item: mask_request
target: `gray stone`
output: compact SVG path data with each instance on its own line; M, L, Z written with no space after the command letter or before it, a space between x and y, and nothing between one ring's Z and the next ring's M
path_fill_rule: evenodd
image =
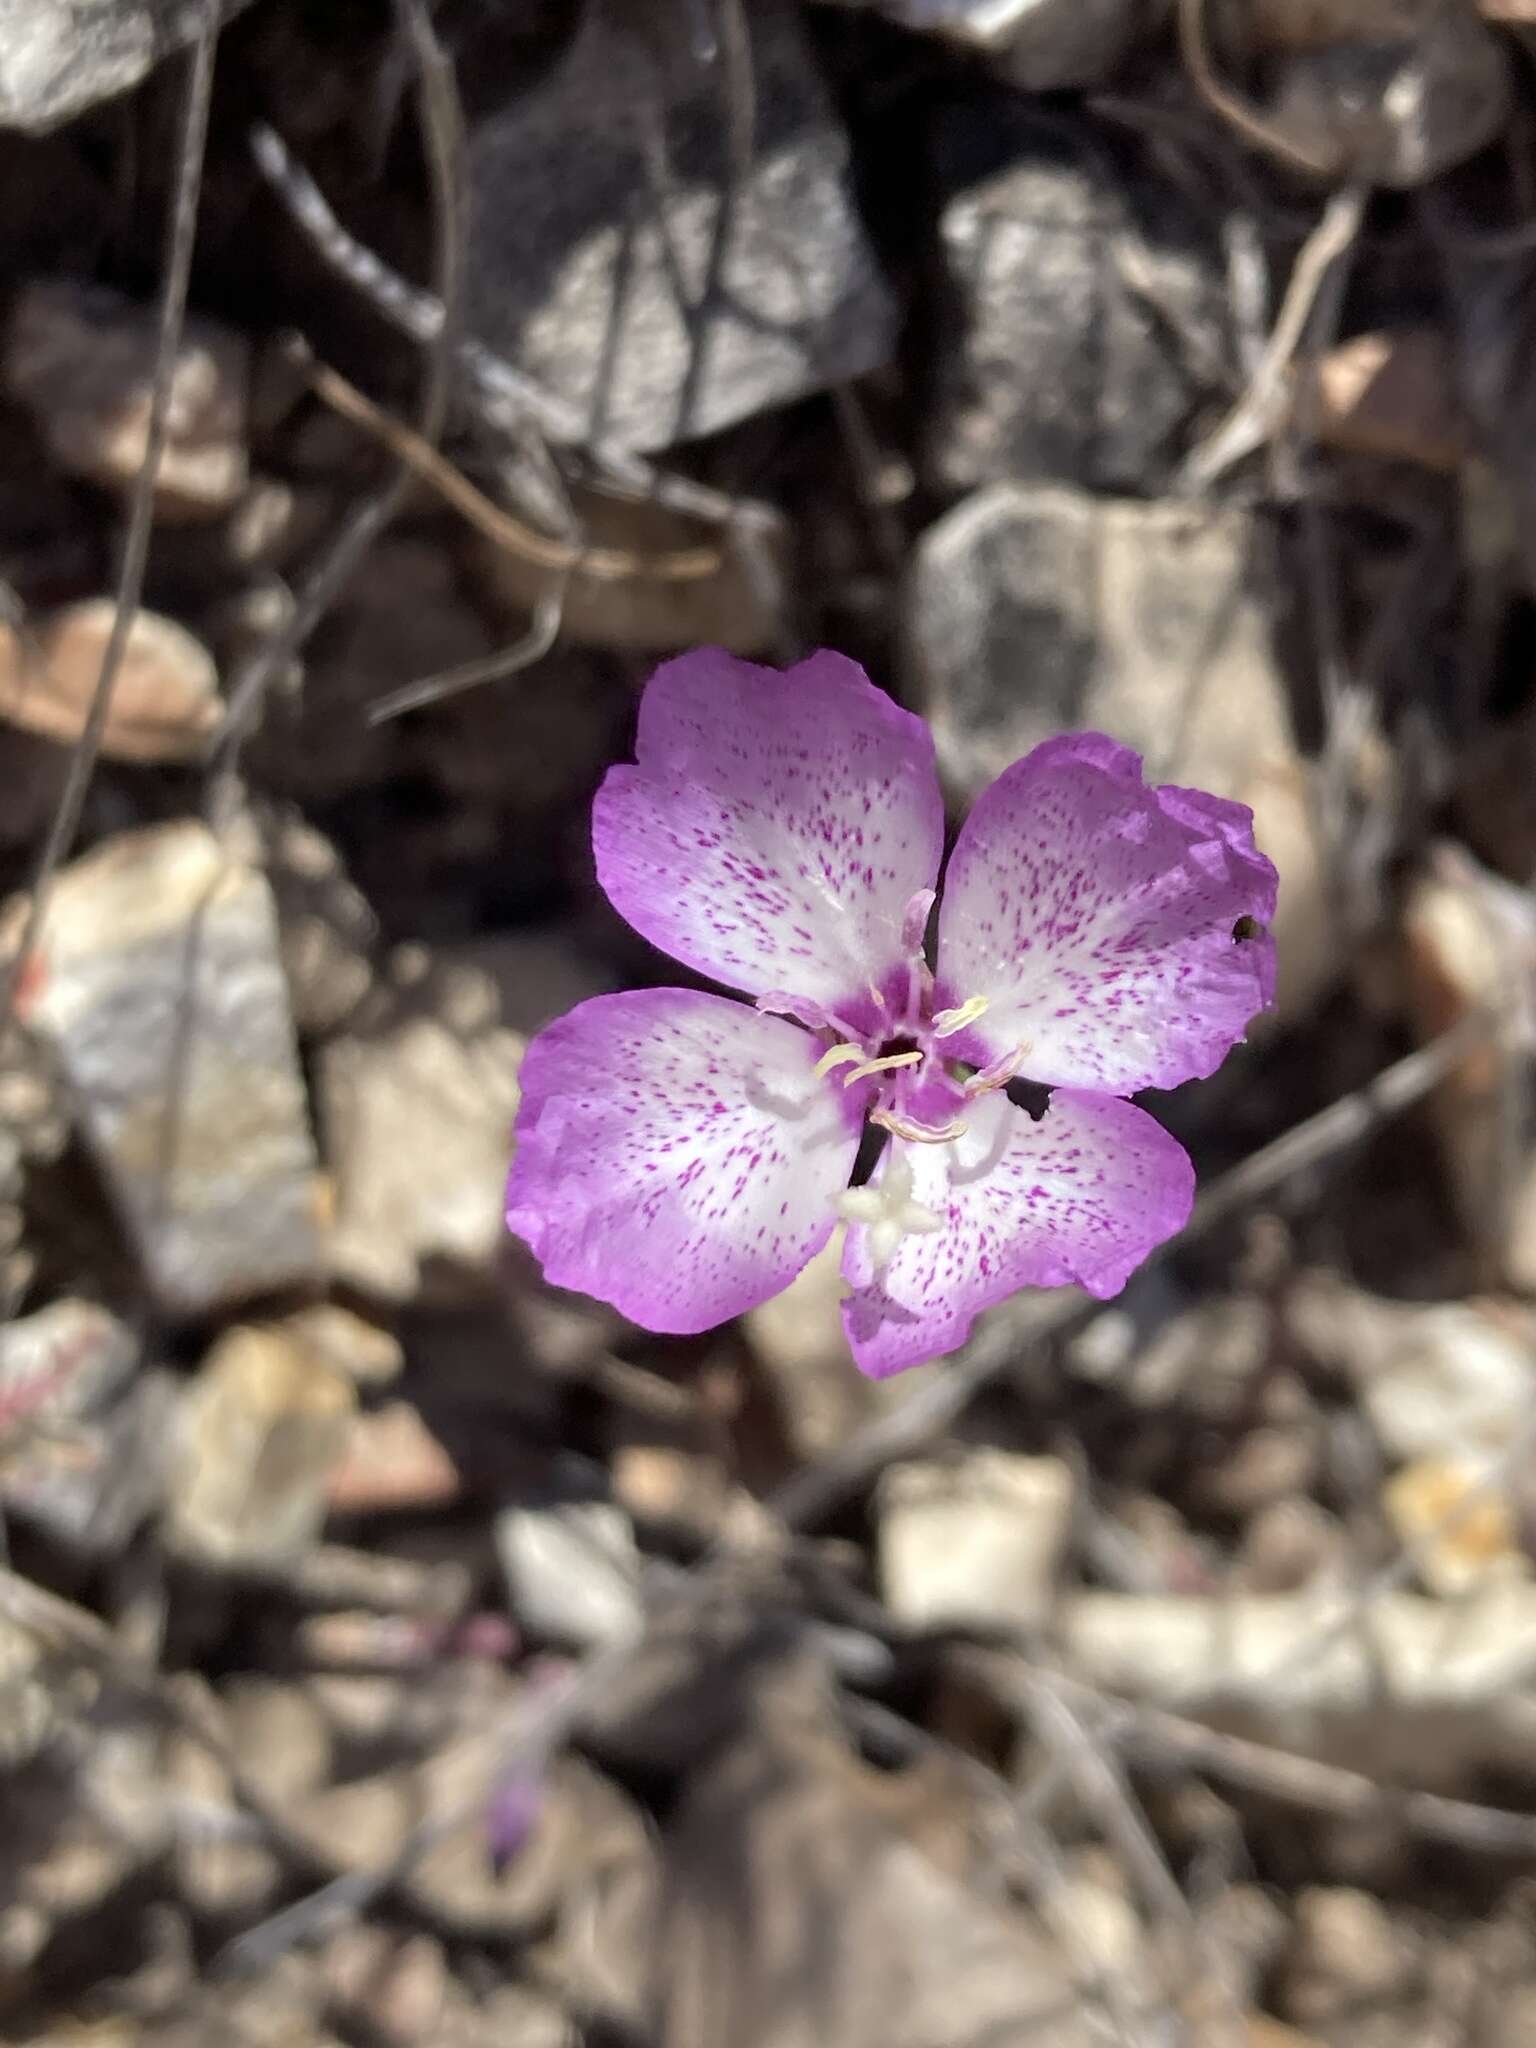
M145 459L158 338L158 313L101 286L52 277L26 286L12 311L0 367L6 392L33 412L53 458L64 471L121 492L130 489ZM172 370L166 442L154 489L157 519L192 523L218 518L233 506L246 489L249 346L242 337L214 321L194 316L186 321ZM4 48L4 0L0 0L0 49Z
M837 0L840 5L873 9L901 26L934 35L990 58L996 70L1012 84L1033 92L1099 85L1113 73L1154 11L1145 0Z
M200 823L183 821L116 836L71 865L50 894L36 973L23 1018L55 1044L85 1127L155 1297L171 1313L203 1314L264 1291L312 1282L323 1267L320 1191L269 890L262 876Z
M1289 693L1272 632L1281 589L1267 528L1254 516L1175 503L1116 500L1063 488L997 485L969 497L927 531L916 549L906 602L906 650L914 694L933 725L942 770L966 797L1046 737L1068 729L1100 729L1143 753L1148 780L1194 786L1250 804L1258 842L1282 874L1278 918L1281 1014L1301 1012L1338 969L1330 897L1310 811L1307 771L1291 731Z
M159 61L195 38L203 12L201 0L0 0L0 128L16 128L38 135L137 85ZM227 19L250 0L222 0L222 13Z
M847 145L792 0L759 0L742 15L749 22L755 106L744 178L732 192L733 152L746 132L729 124L725 52L707 62L668 15L603 0L584 9L580 26L556 67L531 87L471 121L470 165L478 203L470 248L471 324L489 343L580 413L590 438L648 450L704 434L880 365L892 350L894 313L852 205ZM460 53L473 76L473 46Z
M1146 166L1133 179L1117 176L1106 135L1091 125L1039 120L1010 99L969 104L938 131L937 170L945 188L960 187L941 215L940 347L925 462L934 484L952 492L1003 480L1063 480L1099 489L1152 494L1170 478L1190 414L1221 392L1220 369L1228 354L1225 286L1219 251L1185 200Z

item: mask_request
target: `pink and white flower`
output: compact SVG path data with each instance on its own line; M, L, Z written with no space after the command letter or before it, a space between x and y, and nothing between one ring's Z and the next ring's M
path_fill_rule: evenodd
M823 650L783 673L705 649L660 666L641 699L635 764L610 770L594 804L594 847L601 886L634 929L690 968L753 999L661 987L584 1001L533 1039L525 1057L507 1216L555 1284L596 1295L657 1332L699 1332L761 1302L785 1286L846 1220L844 1324L860 1368L878 1377L956 1349L978 1312L1024 1287L1075 1283L1106 1298L1189 1216L1194 1172L1184 1149L1126 1095L1211 1074L1273 994L1275 869L1255 848L1247 808L1194 790L1146 787L1137 755L1094 732L1052 738L1006 770L973 806L948 860L932 967L924 949L943 853L943 810L930 733L843 656ZM849 1185L866 1126L887 1134L868 1182ZM1016 1075L1052 1090L1038 1120L1005 1094Z

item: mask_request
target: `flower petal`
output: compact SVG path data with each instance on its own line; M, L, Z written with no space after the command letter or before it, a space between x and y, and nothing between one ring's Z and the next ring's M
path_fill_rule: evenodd
M639 714L636 765L611 769L594 804L593 838L599 879L614 905L643 936L693 969L755 996L776 991L834 1006L885 980L900 960L902 917L913 895L934 885L942 849L942 805L928 728L872 685L855 662L825 650L784 672L748 663L717 649L704 649L661 665L646 687Z
M793 1025L722 997L693 991L658 989L601 996L582 1003L538 1034L523 1057L515 1155L507 1191L507 1223L535 1250L551 1283L595 1295L650 1329L678 1333L705 1330L778 1292L827 1240L855 1157L867 1088L846 1091L812 1073L822 1045Z
M942 902L938 959L940 980L955 1003L981 995L990 1005L973 1034L985 1057L998 1058L1028 1042L1022 1072L1045 1083L1125 1093L1209 1075L1274 993L1274 943L1262 927L1273 917L1277 885L1275 868L1254 846L1248 808L1198 791L1144 785L1139 756L1101 735L1086 733L1051 739L1005 771L976 802L951 855Z
M966 1135L944 1145L894 1143L881 1158L875 1182L891 1171L911 1171L911 1199L942 1219L941 1231L904 1236L884 1270L874 1272L867 1228L850 1228L842 1271L855 1290L843 1305L845 1328L861 1371L878 1378L942 1355L963 1344L975 1315L1025 1286L1049 1287L1075 1283L1102 1299L1117 1293L1152 1249L1179 1230L1190 1215L1194 1172L1184 1149L1143 1110L1112 1097L1059 1088L1038 1123L999 1093L981 1097L968 1107Z

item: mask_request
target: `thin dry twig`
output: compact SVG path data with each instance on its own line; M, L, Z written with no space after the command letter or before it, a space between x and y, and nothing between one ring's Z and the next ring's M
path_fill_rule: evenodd
M411 682L375 701L369 708L365 722L374 727L406 713L438 703L470 689L501 680L532 666L552 649L561 628L568 575L561 572L556 583L537 602L528 631L516 641L483 658L440 673Z
M1037 1740L1058 1758L1083 1809L1115 1850L1151 1905L1177 1933L1202 1991L1214 1996L1215 2010L1208 2012L1227 2048L1243 2048L1249 2038L1245 2017L1234 1996L1209 1933L1201 1927L1111 1746L1096 1741L1064 1690L1038 1678L1031 1667L1021 1666L1017 1674L1024 1709Z
M1392 1818L1413 1834L1467 1851L1520 1857L1536 1856L1536 1815L1382 1783L1362 1772L1319 1761L1251 1739L1234 1736L1165 1709L1125 1701L1059 1672L1042 1672L1014 1654L990 1649L967 1649L956 1654L959 1668L972 1671L983 1683L1025 1703L1048 1690L1092 1719L1095 1733L1122 1753L1156 1766L1182 1765L1249 1792L1315 1812L1346 1819Z
M1230 89L1217 71L1205 34L1205 0L1179 0L1178 25L1181 51L1193 83L1208 105L1250 142L1265 152L1278 156L1296 170L1318 177L1328 176L1328 167L1297 146Z
M400 29L413 50L417 67L420 114L435 222L434 264L440 314L424 375L417 434L420 444L434 448L446 423L462 301L465 193L462 122L453 68L438 39L422 0L395 0ZM233 806L237 754L272 680L304 644L404 500L414 473L407 463L397 458L394 474L354 511L302 588L288 624L255 653L234 682L225 714L209 745L216 813Z
M718 572L723 558L719 546L706 544L651 553L622 548L581 545L544 534L493 502L422 435L389 414L328 365L307 354L302 365L308 386L328 407L382 441L406 467L494 544L537 566L552 571L577 571L593 580L611 582L642 580L672 583L698 581Z
M1188 455L1175 478L1175 490L1192 495L1206 490L1227 470L1268 442L1283 423L1289 403L1288 373L1322 291L1338 263L1353 246L1364 217L1369 188L1352 182L1330 195L1318 223L1297 256L1278 315L1259 364L1244 394L1220 427Z
M202 0L196 36L189 52L176 155L176 174L166 226L164 279L160 299L144 456L131 490L112 626L84 725L72 752L67 778L33 872L28 913L18 952L0 972L0 1020L12 1016L17 990L37 947L53 878L73 847L96 764L133 623L140 607L151 542L155 488L167 440L173 376L183 330L196 231L221 13L217 0Z

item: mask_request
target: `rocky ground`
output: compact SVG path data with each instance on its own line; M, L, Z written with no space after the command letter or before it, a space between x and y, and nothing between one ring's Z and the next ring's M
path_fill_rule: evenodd
M0 1568L0 2039L65 2048L561 2048L1177 2048L1528 2048L1536 2038L1536 1135L1529 1060L1536 939L1536 7L1523 0L235 0L16 0L0 21ZM543 1285L499 1217L522 1046L583 994L676 976L609 911L591 875L587 810L656 655L709 640L770 661L833 644L931 718L954 805L1049 732L1099 725L1143 748L1156 775L1242 797L1282 874L1280 1003L1217 1079L1155 1102L1202 1169L1195 1222L1114 1304L1027 1296L989 1318L958 1360L872 1386L846 1357L831 1253L778 1300L707 1339L660 1340Z

